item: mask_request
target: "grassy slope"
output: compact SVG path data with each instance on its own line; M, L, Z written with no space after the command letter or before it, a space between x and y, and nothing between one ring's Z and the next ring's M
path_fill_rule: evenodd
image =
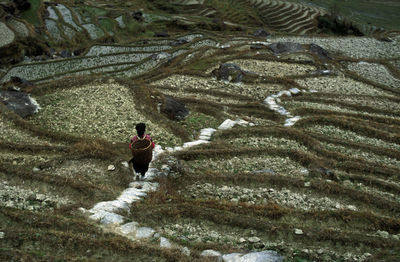
M400 5L398 1L384 1L362 0L351 0L346 1L328 0L289 0L289 1L309 4L323 7L331 11L334 10L339 14L347 17L358 22L366 24L369 23L378 27L382 27L388 29L395 30L399 30L400 20Z

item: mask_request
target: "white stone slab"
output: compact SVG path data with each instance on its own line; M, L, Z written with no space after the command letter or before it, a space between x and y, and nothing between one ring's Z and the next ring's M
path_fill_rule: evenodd
M113 224L122 224L124 220L124 217L120 215L113 213L105 211L97 211L97 212L90 216L89 217L90 219L98 221L102 224L108 224L106 225Z
M287 90L282 90L284 91L280 91L277 95L277 97L280 97L284 95L290 97L291 97L291 92Z
M137 229L138 223L136 222L130 222L125 224L124 224L117 228L118 231L124 235L135 234Z
M170 249L172 246L170 242L167 238L161 237L160 240L160 246L161 248L165 248Z
M299 116L294 116L296 117L291 117L293 118L286 119L284 126L288 126L286 127L292 126L299 120L302 118Z
M183 148L187 148L199 145L201 144L210 143L209 141L205 140L198 140L189 142L183 144Z
M147 227L141 227L137 228L135 237L138 239L143 239L150 238L154 235L155 231L154 229Z
M292 93L291 94L295 95L300 93L302 91L300 89L296 88L292 88L288 90Z
M147 195L147 193L142 191L135 188L129 188L125 190L124 190L118 198L118 201L125 202L129 204L131 204L131 203L141 199L143 197Z
M224 130L232 128L235 124L236 126L236 121L234 121L230 119L226 119L218 128L219 129Z
M89 210L90 212L95 213L99 211L115 212L125 210L129 210L129 206L127 202L122 201L118 200L114 200L112 201L106 201L97 203L93 208Z

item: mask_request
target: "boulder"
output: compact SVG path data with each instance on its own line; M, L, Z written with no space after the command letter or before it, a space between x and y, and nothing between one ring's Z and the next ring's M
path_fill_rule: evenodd
M267 37L271 34L267 32L264 29L260 28L261 29L257 29L253 34L254 37Z
M322 60L331 60L330 54L325 49L318 45L312 43L311 45L310 43L310 49L309 47L310 52L316 55Z
M34 114L35 113L39 110L39 106L34 99L31 98L27 93L16 91L0 91L0 102L6 105L8 109L12 110L13 111L20 116L24 118Z
M163 113L169 118L172 120L181 120L185 118L189 113L189 111L184 103L179 101L172 97L167 95L165 95L163 101L162 106L161 104L160 111Z
M274 43L268 46L274 53L274 54L291 53L300 52L305 50L303 46L302 45L298 43L286 42L277 42L279 43Z
M217 77L218 80L223 80L231 82L237 83L241 82L245 73L238 65L230 63L223 63L225 64L221 64L219 68L214 70L213 70L212 74Z

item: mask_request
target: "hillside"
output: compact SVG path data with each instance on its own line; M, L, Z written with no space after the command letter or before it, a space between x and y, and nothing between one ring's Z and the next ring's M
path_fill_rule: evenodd
M399 261L400 255L400 39L399 28L365 23L361 18L334 16L326 1L241 0L237 1L189 0L161 1L32 1L1 2L0 9L0 224L0 261ZM144 122L156 145L150 170L144 180L135 180L128 161L131 157L128 144L138 122Z

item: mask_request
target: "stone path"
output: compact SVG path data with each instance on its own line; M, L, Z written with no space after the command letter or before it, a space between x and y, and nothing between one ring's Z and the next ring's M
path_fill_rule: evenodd
M183 247L170 242L167 238L162 237L154 229L147 227L141 227L139 223L135 221L124 223L126 218L118 213L124 212L130 213L130 205L134 202L142 200L150 192L157 190L159 185L155 182L150 182L156 177L163 173L158 168L150 167L145 177L142 181L135 181L129 184L128 188L122 192L120 196L115 200L101 202L97 203L94 207L88 210L80 207L80 211L88 215L89 219L98 221L104 230L124 236L133 241L154 238L159 238L161 248L179 248L185 255L190 256L190 251L187 247ZM276 262L283 261L283 257L274 251L269 251L253 252L245 254L240 253L224 254L224 255L217 251L211 250L206 250L201 253L201 256L216 257L218 261L235 262L246 262L267 261ZM173 152L182 150L191 147L210 142L212 135L218 130L211 128L205 128L200 131L199 139L197 140L185 143L181 146L163 149L161 146L157 145L153 151L153 164L161 154L167 152ZM255 125L241 119L235 120L226 119L217 129L223 130L230 129L236 125L249 126ZM130 168L127 162L120 163L127 168Z

